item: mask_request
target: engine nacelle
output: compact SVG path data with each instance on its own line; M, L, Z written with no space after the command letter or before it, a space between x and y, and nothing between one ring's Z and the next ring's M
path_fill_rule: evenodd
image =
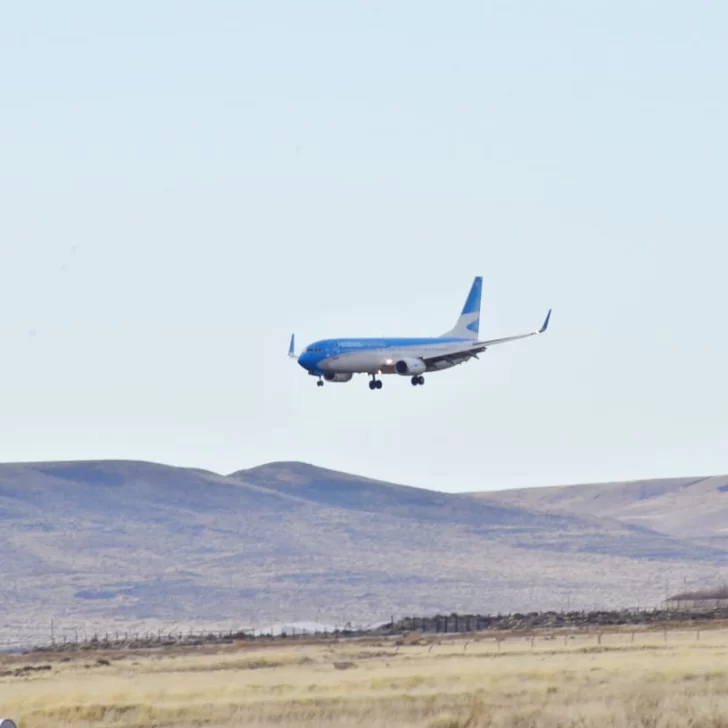
M413 358L404 358L397 361L395 367L396 373L403 376L412 375L418 375L424 373L426 370L426 365L421 359Z
M324 379L329 382L347 382L351 380L354 374L350 373L332 373L324 373L323 376Z

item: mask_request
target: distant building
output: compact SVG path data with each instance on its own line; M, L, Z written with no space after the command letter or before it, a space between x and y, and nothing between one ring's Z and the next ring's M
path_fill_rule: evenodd
M664 609L674 611L710 611L718 609L728 609L728 586L722 586L715 589L687 592L673 596L666 600L663 604Z

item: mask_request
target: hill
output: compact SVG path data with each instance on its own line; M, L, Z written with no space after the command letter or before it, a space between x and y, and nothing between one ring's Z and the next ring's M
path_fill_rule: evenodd
M723 476L658 479L552 487L547 487L469 494L487 503L527 508L546 513L580 515L592 514L618 520L622 523L645 526L656 531L679 538L722 545L728 538L728 476Z
M42 639L95 632L246 628L284 621L369 623L412 614L633 606L654 606L664 595L665 575L681 580L686 574L717 582L728 565L728 552L632 524L586 515L545 513L533 508L381 482L298 463L275 463L227 475L140 461L0 464L0 646Z

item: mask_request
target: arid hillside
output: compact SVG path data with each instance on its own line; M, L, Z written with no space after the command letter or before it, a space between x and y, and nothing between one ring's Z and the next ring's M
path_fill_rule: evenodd
M693 477L522 489L471 494L488 503L526 508L556 514L590 515L616 519L622 522L642 526L676 537L718 542L728 538L728 475L707 477Z
M674 588L688 577L705 585L719 583L728 572L728 552L606 517L546 513L516 505L380 482L297 463L274 463L227 476L137 461L8 464L0 466L0 611L0 646L95 632L256 628L281 621L313 621L331 625L368 624L414 614L507 612L521 610L609 607L654 607L665 595L667 578Z

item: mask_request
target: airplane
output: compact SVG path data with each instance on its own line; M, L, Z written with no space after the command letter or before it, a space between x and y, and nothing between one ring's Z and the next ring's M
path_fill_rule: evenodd
M317 386L324 386L324 381L338 383L349 382L355 374L365 374L371 377L368 385L371 390L382 389L382 380L377 377L388 373L410 377L413 386L425 384L423 374L445 370L474 358L491 346L505 343L544 333L548 327L551 315L550 308L540 329L528 333L482 341L478 339L482 288L482 277L476 275L460 315L453 328L438 337L421 338L345 338L319 340L307 346L298 357L295 353L295 334L291 335L288 356L295 359L310 375L318 378Z

